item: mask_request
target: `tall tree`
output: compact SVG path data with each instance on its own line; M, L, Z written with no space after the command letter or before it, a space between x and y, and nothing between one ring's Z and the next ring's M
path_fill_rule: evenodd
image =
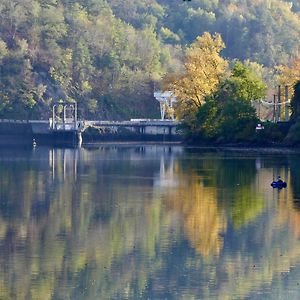
M298 81L294 86L294 92L293 97L291 101L292 112L291 119L292 120L294 121L298 119L300 115L300 81Z
M215 92L221 80L225 74L228 65L227 61L220 56L220 52L225 46L220 35L216 33L213 37L210 33L205 32L202 36L199 36L193 44L187 49L183 74L177 75L170 79L166 86L166 88L173 92L178 99L177 116L184 119L192 119L199 108L205 101L205 98Z
M264 97L266 92L266 86L251 70L241 63L242 62L237 61L234 66L232 70L231 75L226 79L219 89L219 97L218 95L220 101L225 101L229 98L232 100L244 100L248 102L258 100Z
M279 65L277 68L278 74L279 72L277 79L278 83L283 86L288 86L289 90L289 94L293 96L295 90L294 87L296 83L300 81L300 55L299 55L293 59L290 64L284 65Z

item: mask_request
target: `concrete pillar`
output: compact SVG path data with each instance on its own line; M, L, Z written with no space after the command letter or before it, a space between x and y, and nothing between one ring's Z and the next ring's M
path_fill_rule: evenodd
M77 130L77 146L81 147L82 143L82 132L79 130Z
M54 104L52 108L52 128L54 131L55 127L56 120L55 115L55 111L56 105Z
M66 110L68 105L66 104L64 104L63 107L63 129L65 130L66 116Z

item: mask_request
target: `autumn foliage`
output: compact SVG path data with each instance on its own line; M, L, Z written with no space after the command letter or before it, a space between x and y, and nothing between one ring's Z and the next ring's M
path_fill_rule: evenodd
M199 36L196 40L187 50L184 65L184 72L177 77L175 76L167 80L166 88L172 91L178 99L178 104L176 113L179 119L191 118L196 113L198 108L205 102L205 98L215 92L225 73L228 65L227 61L220 56L220 52L225 46L219 33L213 36L206 32L201 36Z

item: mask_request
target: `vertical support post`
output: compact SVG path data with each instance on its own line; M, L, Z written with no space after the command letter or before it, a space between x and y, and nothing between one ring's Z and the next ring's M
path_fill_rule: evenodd
M289 109L288 94L288 87L286 84L285 89L285 121L288 122L289 120Z
M74 113L73 111L74 115L73 117L74 123L74 132L76 136L77 147L78 146L80 147L82 143L82 133L81 129L78 125L78 113L77 102L75 102L74 105Z
M276 122L276 96L274 93L273 98L273 122L277 123Z
M278 91L277 106L277 121L280 121L281 119L281 87L282 86L278 85Z
M66 121L66 114L67 104L64 104L63 107L63 123L67 122Z
M52 108L52 128L54 131L55 127L55 109L56 105L54 104Z
M77 118L78 120L77 112L78 114L77 106L77 102L75 102L74 105L74 127L76 131L77 129Z
M63 107L63 129L65 130L66 116L66 114L67 104L64 104Z
M160 106L161 116L161 120L164 120L165 116L165 104L162 98L159 102L160 102Z

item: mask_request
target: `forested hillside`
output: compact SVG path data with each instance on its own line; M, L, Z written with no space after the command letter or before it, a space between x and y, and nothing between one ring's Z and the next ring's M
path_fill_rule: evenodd
M226 47L221 54L228 59L251 60L271 69L278 65L287 64L299 53L300 29L300 1L258 0L195 0L189 1L171 0L0 0L0 118L49 118L49 109L52 102L60 99L75 100L79 102L80 112L85 118L114 119L141 117L158 117L158 107L152 95L153 89L165 75L181 69L182 59L185 48L206 31L213 33L220 33Z

